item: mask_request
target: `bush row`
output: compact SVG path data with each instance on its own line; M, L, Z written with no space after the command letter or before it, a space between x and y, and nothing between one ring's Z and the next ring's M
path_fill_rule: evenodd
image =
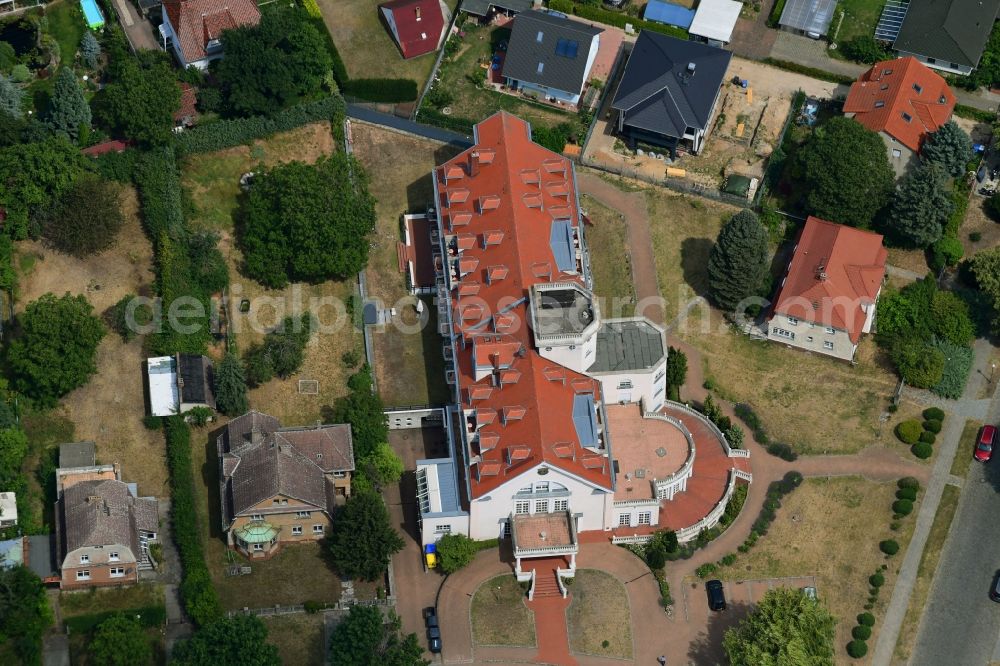
M178 156L204 152L212 152L249 143L254 140L265 138L279 132L287 131L314 122L342 118L346 110L343 98L335 94L320 100L297 105L283 110L269 116L260 116L217 121L198 126L174 136L174 145Z
M779 21L786 3L786 0L777 0L769 15L767 22L768 27L777 28L779 24Z
M393 79L353 79L347 82L342 86L342 90L345 95L356 97L370 102L391 103L412 101L416 99L418 95L417 83L413 79L397 78Z
M166 611L163 605L128 609L127 611L109 611L72 617L65 617L64 622L67 628L74 633L88 633L109 618L120 613L125 612L131 617L135 617L143 627L153 627L162 626L166 621Z
M763 59L764 63L784 70L802 74L821 80L839 84L849 85L855 81L854 77L832 73L827 71L793 62L768 57Z
M472 136L475 121L468 119L444 114L437 110L432 108L425 104L420 108L418 121L465 135Z
M191 456L190 429L182 416L176 415L165 419L166 443L172 502L171 509L173 537L179 553L183 570L183 576L180 587L181 597L188 615L197 625L202 626L222 616L222 609L205 562L202 540L197 523L194 490L194 475Z
M736 549L741 553L746 553L754 546L760 536L766 534L771 523L774 519L776 510L781 507L781 499L802 484L803 477L800 472L790 471L784 476L782 480L773 482L769 485L765 501L747 539Z
M686 40L688 39L688 32L680 28L642 19L625 14L604 9L598 5L576 3L572 0L549 0L548 6L550 10L574 15L590 20L624 29L626 24L630 24L637 30L648 30Z
M956 104L953 111L957 116L971 120L987 123L992 123L996 118L995 112L977 109L977 108L961 104Z

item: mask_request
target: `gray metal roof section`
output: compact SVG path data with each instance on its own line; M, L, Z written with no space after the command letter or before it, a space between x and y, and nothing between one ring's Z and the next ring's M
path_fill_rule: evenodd
M488 15L491 7L508 11L518 13L530 10L533 5L533 0L463 0L458 10L478 16L484 17Z
M82 442L65 443L60 445L59 450L59 467L64 468L87 467L96 465L96 444L91 441L80 441Z
M788 0L779 20L780 25L808 32L812 32L821 35L826 35L837 4L837 0Z
M901 27L893 45L894 50L934 58L943 62L973 67L977 66L1000 8L1000 0L911 0Z
M702 129L708 125L714 104L732 56L730 51L697 42L687 41L648 31L642 31L633 48L612 107L624 113L626 125L678 138L682 137L688 127Z
M587 393L574 395L573 412L573 420L580 444L584 447L592 447L597 445L597 428L594 398L592 394Z
M432 515L461 512L457 476L455 464L452 459L427 459L416 461L417 467L434 465L436 469L438 480L438 488L441 504L441 511Z
M541 11L532 10L520 14L514 19L510 41L503 69L503 76L517 81L526 82L578 95L584 83L584 77L593 37L601 33L602 29ZM575 50L566 47L574 43L578 46Z
M28 536L28 567L38 576L43 579L56 574L56 565L52 554L56 551L54 535L49 534Z
M587 369L587 373L613 372L648 369L656 365L663 357L666 351L663 344L663 337L660 331L646 321L607 322L598 330L595 360L591 367Z
M571 222L564 220L557 220L552 223L550 235L550 246L554 256L555 261L559 270L565 272L573 272L576 268L573 245L573 234Z

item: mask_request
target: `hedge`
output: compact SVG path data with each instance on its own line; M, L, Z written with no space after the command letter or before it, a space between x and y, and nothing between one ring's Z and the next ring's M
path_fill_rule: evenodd
M977 108L961 104L956 104L953 111L956 116L985 123L991 123L996 120L996 113L994 112L977 109Z
M777 28L779 24L779 21L786 3L786 0L777 0L767 20L768 27Z
M476 122L469 119L450 115L446 115L435 109L429 107L425 103L418 112L418 121L428 124L436 126L466 135L471 136Z
M895 428L895 435L904 443L912 445L918 442L923 430L920 422L913 419L902 421Z
M796 452L788 444L773 442L767 446L767 452L786 461L795 461L798 457Z
M113 151L104 153L94 158L98 173L105 179L125 183L132 183L134 173L138 160L143 153L133 148L129 148L119 153Z
M933 450L931 445L926 443L920 442L922 443L915 444L911 449L912 454L920 459L928 459L932 454Z
M898 516L906 516L913 512L913 502L910 500L901 499L893 502L892 507L893 512Z
M874 588L879 588L883 586L885 582L884 576L881 572L877 572L869 577L869 581L870 585Z
M142 627L155 627L164 625L167 619L165 606L154 606L134 608L123 610L106 611L98 613L63 618L66 627L73 633L88 633L110 617L123 613L136 618Z
M899 551L899 547L898 543L894 540L884 540L879 543L879 547L880 551L889 556L895 555Z
M343 94L356 97L373 102L389 103L413 101L417 99L418 93L417 83L411 79L395 78L397 79L353 79L345 83L342 87Z
M917 496L917 490L914 488L900 488L896 493L897 499L903 499L911 501L915 501Z
M857 659L863 658L867 654L868 648L866 642L862 640L852 640L847 646L847 652L850 657Z
M198 528L194 492L194 475L191 456L190 429L182 416L176 415L165 419L167 458L172 501L171 510L173 537L179 553L183 571L183 576L179 590L187 613L196 625L202 626L222 616L222 609L205 562L201 534Z
M834 83L848 85L855 81L854 77L836 74L827 71L793 62L768 57L761 60L766 64L782 69L796 73L803 74L813 78Z
M680 28L642 19L625 14L604 9L599 6L577 3L570 0L548 0L548 10L569 14L573 14L582 18L624 29L626 24L631 24L637 32L641 30L647 30L687 40L689 36L687 31Z
M862 612L857 617L857 621L859 625L870 626L874 626L875 622L875 618L873 614L869 612Z
M922 425L925 430L936 434L941 432L942 426L942 421L936 420L928 420L924 421Z
M944 412L941 408L935 407L929 407L922 412L923 417L927 420L943 421L945 416Z
M864 625L857 625L852 630L852 637L856 640L865 641L871 637L872 630L871 627Z
M212 152L235 146L248 144L254 140L264 138L279 132L288 131L310 123L325 120L336 122L346 114L346 106L342 97L335 94L320 100L297 105L268 116L259 116L218 121L198 126L175 135L174 146L178 156L204 152Z
M929 431L925 431L920 434L919 438L919 442L929 444L934 444L936 437L935 433Z

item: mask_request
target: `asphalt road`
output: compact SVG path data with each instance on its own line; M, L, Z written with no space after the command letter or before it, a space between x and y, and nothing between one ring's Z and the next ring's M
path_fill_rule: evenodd
M940 666L946 664L969 666L984 666L992 661L1000 661L1000 604L989 600L988 592L993 579L1000 567L1000 522L996 518L1000 503L1000 456L986 465L973 463L964 487L958 512L955 517L924 615L910 666ZM959 451L957 455L971 455L970 451ZM993 413L994 423L998 415Z

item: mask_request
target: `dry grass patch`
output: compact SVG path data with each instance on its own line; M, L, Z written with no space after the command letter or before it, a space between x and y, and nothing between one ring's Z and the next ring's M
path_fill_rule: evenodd
M925 275L931 271L927 264L926 256L923 250L915 249L888 248L888 253L887 264L902 269L912 271L921 276Z
M526 594L524 590L514 577L509 575L503 575L487 580L481 584L474 595L471 604L472 635L474 643L481 646L534 646L536 642L533 612L525 606Z
M64 617L72 617L114 611L163 606L165 602L163 588L160 584L144 582L129 587L99 589L93 588L85 591L61 592L59 596L60 613Z
M950 474L962 478L966 478L970 467L973 461L973 453L975 448L977 434L984 423L974 420L967 420L964 425L957 451L953 459ZM952 415L945 418L958 418Z
M918 569L917 576L897 642L894 656L902 663L908 662L912 647L915 643L920 621L924 611L938 563L960 498L961 489L950 485L946 485L925 546Z
M809 479L784 499L769 530L746 555L741 554L734 566L720 571L727 580L792 577L815 575L820 595L837 621L835 645L839 662L847 663L845 649L857 614L863 611L869 594L868 577L886 563L885 584L872 611L878 619L869 646L874 646L903 555L911 537L918 505L897 531L890 530L891 507L896 491L896 483L876 483L857 477L843 477L828 479ZM879 541L892 538L900 544L900 552L888 561L878 548Z
M989 198L976 195L972 195L963 224L959 233L959 237L963 244L966 258L981 250L990 248L1000 244L1000 223L986 212L985 205ZM968 237L972 233L977 233L981 235L978 241L973 241Z
M879 417L898 380L870 336L863 339L853 365L789 349L773 343L753 341L731 329L720 312L701 300L708 291L706 263L721 225L737 210L733 207L654 190L646 190L661 295L665 298L666 320L673 323L669 334L687 341L702 352L705 376L715 381L719 395L729 401L750 403L760 416L771 439L790 444L800 453L853 453L878 441ZM883 439L900 419L898 412L883 427ZM808 428L803 427L803 414L809 414Z
M584 194L580 199L582 208L586 211L591 224L585 228L585 237L590 253L595 292L602 300L602 314L607 317L630 316L634 313L635 294L628 243L628 230L622 215Z
M322 666L325 662L324 627L324 614L297 614L284 616L261 617L268 630L268 642L278 647L281 660L285 666Z
M598 570L582 569L577 571L571 586L572 601L566 612L570 646L572 652L618 659L631 659L633 654L629 603L627 593L622 583L609 574Z

